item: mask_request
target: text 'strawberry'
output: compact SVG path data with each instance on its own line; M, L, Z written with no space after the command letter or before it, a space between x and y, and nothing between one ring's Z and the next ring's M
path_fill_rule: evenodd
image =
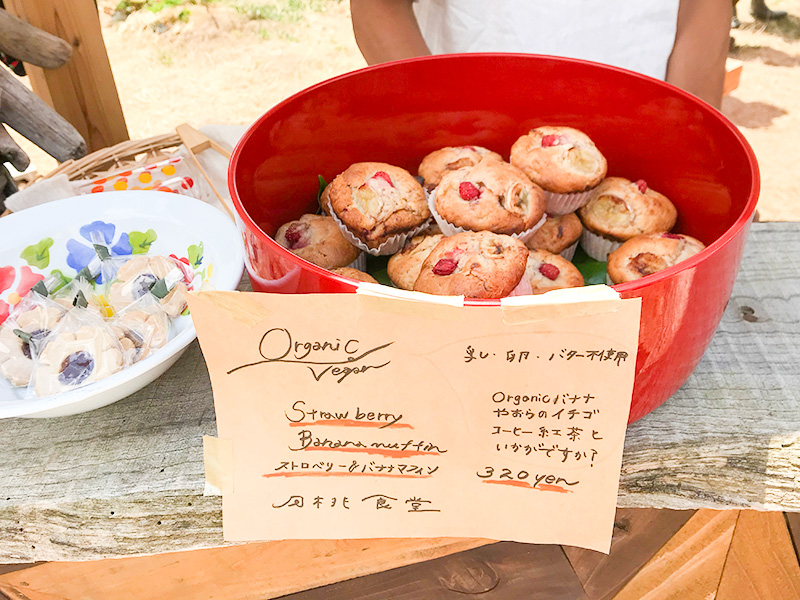
M641 179L635 182L635 183L640 193L644 194L648 191L648 187L646 182Z
M382 179L392 187L394 187L394 186L390 177L386 172L382 171L378 171L373 175L372 179L378 178Z
M456 269L458 265L458 261L451 258L443 258L438 261L434 266L432 270L434 274L444 276L452 274Z
M459 194L462 199L467 200L473 200L479 198L481 194L480 190L476 186L470 182L462 182L459 186Z
M547 263L542 263L539 267L539 272L545 277L551 280L555 280L560 274L560 270L554 265Z
M549 147L561 145L568 143L567 137L557 134L549 134L542 137L541 147Z

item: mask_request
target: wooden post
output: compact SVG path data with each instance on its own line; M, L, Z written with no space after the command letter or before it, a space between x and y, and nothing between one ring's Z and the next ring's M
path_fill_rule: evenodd
M26 63L26 68L34 91L77 129L86 141L90 152L129 139L128 133L102 36L99 18L94 0L5 0L4 5L8 11L35 26L70 43L73 49L72 57L66 65L56 70L45 70Z

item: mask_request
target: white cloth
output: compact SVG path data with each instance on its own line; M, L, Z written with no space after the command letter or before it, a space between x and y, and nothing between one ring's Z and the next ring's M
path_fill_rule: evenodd
M415 0L414 9L424 38L433 54L472 52L521 52L579 58L617 66L662 79L666 76L667 62L674 44L679 0Z

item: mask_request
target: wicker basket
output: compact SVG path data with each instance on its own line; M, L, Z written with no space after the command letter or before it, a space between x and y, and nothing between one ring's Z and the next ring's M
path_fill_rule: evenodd
M60 174L66 175L69 180L91 179L114 173L123 170L127 170L153 163L168 157L175 152L182 142L176 131L140 140L130 140L99 150L79 159L66 161L49 173L37 179L44 179ZM4 216L11 212L7 209L0 216Z

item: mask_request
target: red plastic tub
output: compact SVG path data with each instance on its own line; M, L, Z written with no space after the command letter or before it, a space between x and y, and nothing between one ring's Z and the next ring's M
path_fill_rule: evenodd
M229 173L229 183L245 244L247 268L255 290L287 293L354 292L354 284L288 252L270 238L281 224L317 209L318 174L329 180L356 161L380 161L402 166L414 174L424 154L447 145L482 145L507 156L513 142L529 129L544 124L569 125L587 132L608 159L609 174L647 181L649 186L667 195L676 205L680 216L675 230L698 238L709 246L694 258L640 281L614 286L622 296L643 298L639 352L630 421L640 418L670 397L687 379L707 347L730 296L759 192L758 167L752 150L737 129L716 110L692 96L663 82L616 68L571 59L515 54L470 54L414 59L376 66L347 74L308 88L271 109L250 128L233 152Z

